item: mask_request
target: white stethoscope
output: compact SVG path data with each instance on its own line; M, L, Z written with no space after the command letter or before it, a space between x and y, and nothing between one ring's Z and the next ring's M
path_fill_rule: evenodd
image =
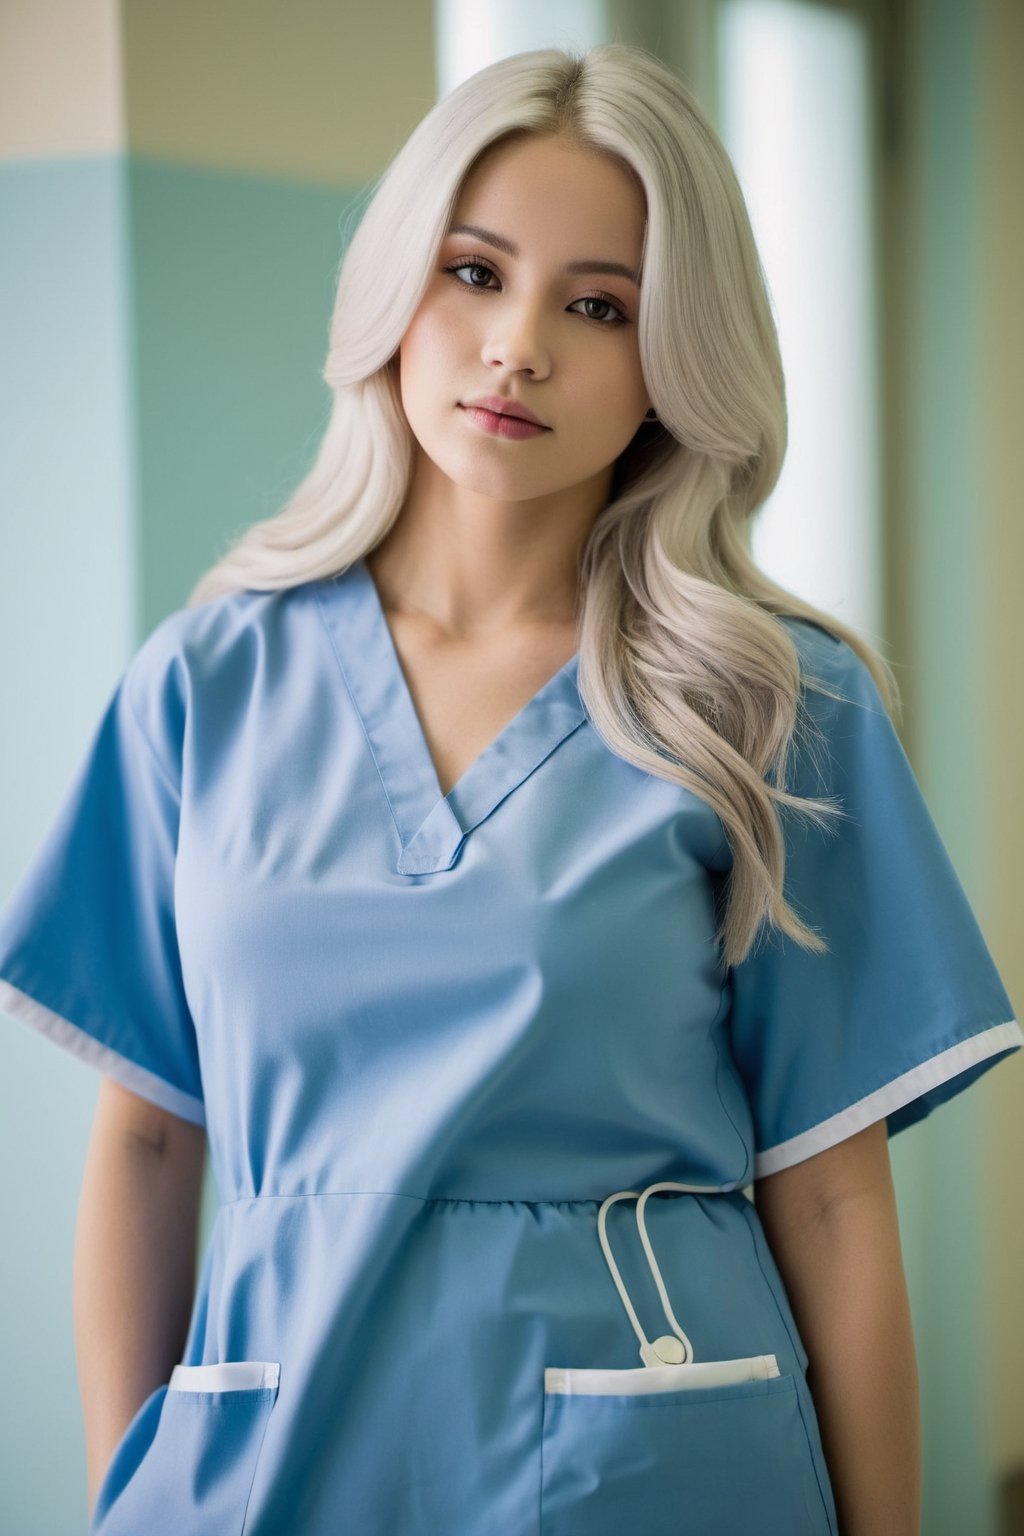
M719 1194L724 1192L720 1186L695 1185L671 1181L661 1181L649 1185L642 1191L621 1191L608 1196L601 1204L598 1215L598 1233L605 1258L632 1326L640 1343L640 1358L645 1366L652 1367L693 1363L694 1358L693 1345L674 1315L646 1229L644 1208L649 1195L656 1191L667 1189L696 1194ZM664 1313L673 1332L649 1341L643 1331L611 1251L606 1231L606 1211L613 1202L628 1198L637 1199L636 1216L640 1237L661 1301Z

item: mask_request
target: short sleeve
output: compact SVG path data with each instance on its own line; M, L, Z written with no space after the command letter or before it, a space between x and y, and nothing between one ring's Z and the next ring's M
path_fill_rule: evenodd
M782 812L786 846L785 895L801 917L827 941L829 953L814 954L767 927L745 960L729 970L731 1048L753 1112L756 1178L793 1165L885 1118L890 1136L927 1115L1024 1042L1008 996L870 672L850 646L809 621L787 620L805 671L821 680L835 698L806 686L801 690L812 729L800 737L787 787L798 796L834 796L845 814L823 828L787 809Z
M202 1125L205 1119L196 1034L185 995L176 935L174 877L181 799L181 740L183 711L167 656L167 620L143 646L116 685L50 825L22 877L0 910L0 1008L136 1093L183 1118Z

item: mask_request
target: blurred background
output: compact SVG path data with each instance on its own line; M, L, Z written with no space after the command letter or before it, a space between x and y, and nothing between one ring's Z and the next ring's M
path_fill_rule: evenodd
M740 174L772 294L788 382L791 442L781 481L758 521L754 553L778 580L859 628L893 660L907 701L901 736L1012 997L1024 999L1021 785L1024 781L1021 422L1024 399L1024 9L1019 0L643 0L377 0L370 6L335 0L0 0L0 901L13 885L50 820L121 669L157 621L179 606L231 533L276 510L310 463L328 415L328 391L319 378L339 261L374 181L437 97L495 58L537 47L639 42L674 67L713 120ZM1009 1536L1024 1528L1024 1052L891 1144L922 1379L926 1536ZM0 1030L0 1338L9 1389L0 1396L0 1534L54 1536L85 1529L85 1461L70 1309L76 1207L99 1078L32 1030ZM218 1198L207 1174L202 1242Z

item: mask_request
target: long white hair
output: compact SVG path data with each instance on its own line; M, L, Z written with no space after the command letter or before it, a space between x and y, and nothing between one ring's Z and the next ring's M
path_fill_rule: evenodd
M821 824L841 810L830 800L795 797L785 790L791 750L805 728L799 656L779 615L808 617L848 643L868 667L891 714L898 710L898 689L886 660L854 631L766 578L749 554L750 521L777 481L787 444L785 389L776 330L745 203L728 155L693 96L662 62L642 48L614 42L579 53L545 48L508 57L477 72L432 108L377 182L342 262L323 376L334 394L330 418L313 466L278 513L248 527L196 584L188 605L241 589L273 590L339 573L382 541L404 505L415 444L402 407L394 365L399 346L429 282L463 182L485 150L510 136L562 134L581 147L607 153L636 177L647 203L637 335L643 376L659 420L643 424L614 466L610 500L597 516L583 548L579 572L579 688L590 719L608 748L644 770L694 791L720 815L734 856L717 935L726 965L743 960L765 922L814 952L829 946L785 901L783 805Z

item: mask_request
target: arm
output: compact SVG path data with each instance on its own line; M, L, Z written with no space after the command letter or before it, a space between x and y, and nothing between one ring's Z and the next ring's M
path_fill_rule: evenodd
M104 1076L88 1150L78 1210L73 1274L73 1310L79 1388L83 1406L90 1516L113 1451L143 1400L168 1377L184 1346L195 1287L198 1216L206 1141L204 1129L162 1110Z
M809 1357L808 1382L813 1395L838 1512L840 1536L918 1536L920 1525L920 1441L917 1367L884 1120L833 1147L755 1183L755 1202Z

